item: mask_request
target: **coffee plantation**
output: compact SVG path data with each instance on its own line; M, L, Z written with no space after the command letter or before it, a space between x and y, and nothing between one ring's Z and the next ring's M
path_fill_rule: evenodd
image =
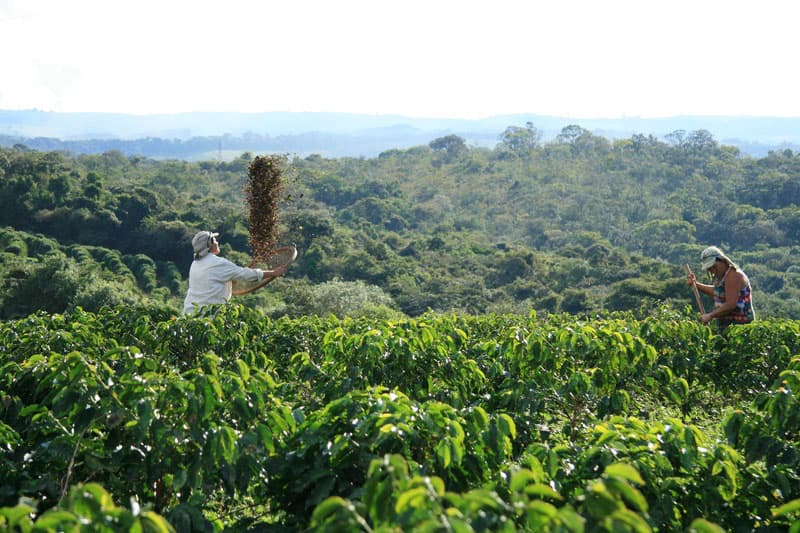
M0 326L0 529L24 531L248 531L778 531L800 531L800 323L773 318L733 329L726 339L698 322L690 309L658 308L645 318L616 312L581 318L574 316L425 314L415 318L272 318L253 308L229 305L205 309L198 317L177 317L169 307L106 307L93 314L78 308L65 314L36 313Z

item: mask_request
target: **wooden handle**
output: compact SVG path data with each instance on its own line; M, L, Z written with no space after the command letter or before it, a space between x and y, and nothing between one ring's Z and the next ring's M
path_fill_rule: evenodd
M697 286L696 279L692 285L693 290L699 310L700 310L701 314L705 314L704 305L703 307L702 301ZM685 266L687 273L687 275L691 275L692 273L688 263Z

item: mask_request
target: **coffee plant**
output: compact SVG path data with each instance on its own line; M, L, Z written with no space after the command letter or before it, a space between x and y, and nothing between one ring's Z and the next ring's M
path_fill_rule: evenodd
M0 529L19 531L210 531L267 529L333 531L800 531L800 325L791 320L768 320L734 328L723 338L687 312L660 308L644 319L617 313L581 319L570 315L425 315L412 319L311 317L274 319L257 310L231 305L209 307L193 317L174 316L167 307L105 307L94 313L77 308L65 314L39 313L0 323Z

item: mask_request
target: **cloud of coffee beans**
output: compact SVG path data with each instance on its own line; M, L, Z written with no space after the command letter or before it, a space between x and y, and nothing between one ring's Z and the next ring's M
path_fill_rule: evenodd
M257 262L265 262L276 245L278 238L277 232L278 226L278 205L283 189L283 175L286 168L286 157L272 155L268 156L256 156L249 165L248 176L244 186L245 199L249 207L248 221L249 227L249 236L248 240L252 251L252 257Z

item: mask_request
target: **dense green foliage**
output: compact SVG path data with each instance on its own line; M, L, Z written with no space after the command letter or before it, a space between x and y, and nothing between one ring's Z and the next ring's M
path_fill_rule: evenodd
M287 277L240 302L267 310L273 316L288 313L342 313L348 302L295 306L286 294L313 294L318 285L335 282L355 283L365 307L352 310L357 315L379 306L415 317L427 311L591 313L600 310L646 310L665 301L679 308L692 303L692 294L682 282L684 263L696 264L700 249L711 243L723 247L750 275L759 316L800 318L800 155L788 150L761 158L744 157L733 147L720 145L705 131L675 132L663 141L641 135L611 142L578 126L568 126L551 142L543 143L536 127L508 127L496 149L472 148L452 134L422 147L387 151L372 159L306 157L290 160L287 195L281 209L283 243L295 243L301 254ZM221 232L222 254L243 265L249 256L242 187L251 157L248 153L231 162L158 161L115 153L73 156L59 152L38 152L19 147L0 150L0 241L2 318L20 317L40 308L56 313L79 306L94 311L104 304L151 302L179 308L191 257L189 238L196 230L208 228Z
M178 317L191 257L189 238L199 228L220 231L224 255L243 265L249 256L242 188L251 155L229 162L156 161L109 152L88 157L16 148L0 151L0 528L55 530L82 524L141 531L200 531L254 528L340 530L719 531L800 530L800 325L800 263L800 155L788 151L755 160L717 143L704 131L674 133L664 142L643 135L612 142L572 125L547 144L532 124L506 129L496 150L473 148L453 134L409 150L390 150L373 159L291 159L282 212L282 240L301 250L288 275L234 305L209 308L194 318ZM697 322L682 270L706 244L719 244L751 275L760 322L732 329L727 339Z
M571 531L783 531L800 525L800 324L775 319L735 328L725 340L687 315L664 308L643 319L620 313L581 320L568 315L426 315L398 320L321 318L275 319L243 306L219 306L193 318L173 317L170 309L119 307L95 313L37 314L0 324L0 525L65 527L74 523L118 524L120 529L200 531L262 527L339 531L482 530Z

